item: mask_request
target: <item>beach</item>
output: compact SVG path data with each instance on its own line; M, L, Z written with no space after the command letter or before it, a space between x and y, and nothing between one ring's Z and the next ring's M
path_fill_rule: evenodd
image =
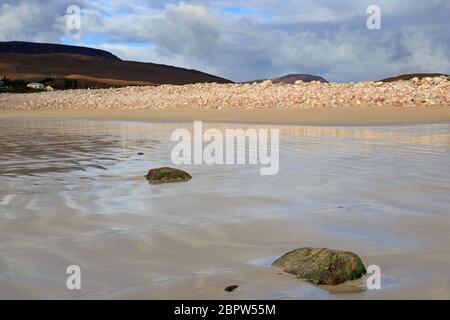
M171 134L175 128L193 129L190 123L158 123L142 121L114 121L22 119L0 120L0 297L6 299L18 298L81 299L410 299L444 299L450 297L448 275L450 257L449 244L449 177L450 128L448 124L361 126L288 126L205 123L205 129L247 128L276 128L280 130L280 170L276 176L261 176L257 165L189 165L179 167L192 174L192 180L183 184L151 185L143 178L149 169L170 164ZM338 288L319 287L270 267L273 261L287 251L304 246L329 247L356 252L367 265L379 265L382 273L381 290L362 290L362 282L350 283ZM66 267L78 264L82 271L82 290L66 290ZM233 293L223 291L228 285L239 285Z
M0 298L7 299L307 299L448 299L450 295L449 207L450 177L448 172L450 148L450 82L441 78L386 83L338 84L208 84L90 90L72 90L41 93L0 95L0 278ZM194 120L203 120L205 129L212 128L223 132L229 128L279 129L280 135L280 169L275 176L261 176L256 165L185 165L179 167L192 174L192 180L182 184L150 185L144 177L150 168L171 165L172 131L181 128L191 131ZM349 250L360 255L366 266L376 265L381 268L382 290L364 290L365 278L334 287L320 287L286 274L270 266L274 260L289 250L309 246ZM68 265L79 265L82 271L82 290L68 291L65 284ZM235 292L223 291L229 285L239 285Z
M171 319L250 318L285 319L318 300L450 300L450 69L450 1L381 1L377 2L299 1L57 1L3 0L0 5L0 231L0 300L145 301L145 312ZM337 308L320 309L321 313L336 317Z

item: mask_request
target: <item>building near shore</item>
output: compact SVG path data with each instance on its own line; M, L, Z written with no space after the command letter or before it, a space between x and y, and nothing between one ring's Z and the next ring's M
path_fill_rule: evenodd
M28 85L27 83L27 88L35 89L37 90L41 90L45 89L45 88L44 84L40 83L29 83Z

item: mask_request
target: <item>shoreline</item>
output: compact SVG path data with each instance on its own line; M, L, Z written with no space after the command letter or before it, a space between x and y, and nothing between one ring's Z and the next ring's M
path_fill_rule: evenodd
M238 123L284 125L325 126L365 126L411 124L425 124L450 122L450 106L417 106L413 107L350 107L283 110L251 110L247 109L221 110L190 109L176 110L154 110L150 109L128 110L123 109L103 110L96 109L74 110L0 110L0 120L17 120L22 119L39 120L93 120L116 121L172 122L191 122L196 120L214 123Z

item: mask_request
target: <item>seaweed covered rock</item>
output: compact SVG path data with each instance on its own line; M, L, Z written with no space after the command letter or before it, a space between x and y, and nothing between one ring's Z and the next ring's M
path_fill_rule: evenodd
M178 169L167 167L162 167L160 168L151 169L146 176L145 176L150 183L154 184L165 183L182 182L189 181L192 177L186 172Z
M366 270L360 257L352 252L333 250L325 248L300 248L287 253L275 261L272 265L281 268L285 272L295 275L299 278L309 281L317 285L337 285L343 283L348 280L354 280L359 278L366 274Z

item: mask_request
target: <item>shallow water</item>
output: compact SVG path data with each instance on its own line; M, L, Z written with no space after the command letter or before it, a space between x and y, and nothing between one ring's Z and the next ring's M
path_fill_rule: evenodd
M280 129L280 170L276 176L260 176L258 165L220 166L196 165L180 167L192 174L193 180L183 184L149 185L143 177L150 168L170 165L171 133L174 128L191 128L193 124L160 124L139 122L11 120L0 122L0 298L171 298L284 299L317 298L333 299L348 298L450 298L450 124L370 127L311 127L275 126ZM274 259L289 250L304 246L316 246L350 250L359 254L367 265L379 265L382 272L382 289L338 293L298 280L269 267ZM82 290L66 290L66 267L75 264L82 269ZM215 128L251 128L244 125L208 124ZM239 289L231 294L224 291L225 286L238 283Z

